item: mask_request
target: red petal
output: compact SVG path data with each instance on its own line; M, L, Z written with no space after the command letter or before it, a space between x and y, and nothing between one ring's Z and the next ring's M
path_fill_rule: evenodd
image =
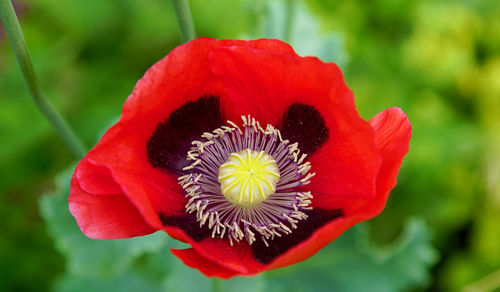
M89 237L95 239L114 239L131 237L149 234L155 231L155 229L146 224L142 216L129 200L123 194L102 196L87 193L79 185L75 175L71 182L71 189L69 199L69 207L70 211L75 218L82 232Z
M210 65L213 73L221 79L228 93L231 107L228 118L238 122L240 116L250 114L264 125L268 123L275 125L287 107L304 96L293 84L285 84L290 82L297 83L298 72L293 71L294 63L290 69L290 57L294 62L298 60L297 55L278 53L246 47L234 46L215 48L210 54ZM304 83L312 86L317 83L310 84Z
M115 194L121 194L122 192L120 187L113 178L108 168L104 166L100 166L92 163L87 159L83 159L78 165L75 172L76 179L80 182L79 184L81 189L86 192L92 194L104 195Z
M273 269L287 266L307 259L337 238L339 236L346 230L358 222L363 221L359 218L352 217L348 218L335 220L320 228L307 240L292 248L284 254L276 259L273 263L268 266L267 269Z
M314 106L322 114L330 134L330 140L309 158L316 176L306 188L315 194L314 206L328 205L328 199L341 197L375 199L375 180L382 160L375 145L373 129L367 122L361 119L355 108L352 93L345 84L339 68L333 63L326 64L313 57L301 58L296 55L284 54L234 46L213 49L210 56L210 65L214 73L221 78L234 108L235 116L250 114L262 123L276 124L289 105L296 103L302 103Z
M245 46L274 51L284 54L290 54L294 52L290 46L282 42L264 39L253 41L225 40L219 40L204 38L198 38L176 48L166 57L153 66L137 84L132 94L125 103L122 114L122 119L126 120L135 118L140 119L140 123L135 127L143 129L152 122L146 134L150 134L156 125L168 117L170 113L190 100L197 99L202 96L209 94L219 95L224 100L225 92L223 87L210 70L208 61L210 52L217 47L232 46Z
M238 46L243 47L247 47L262 50L283 54L290 55L296 55L296 54L292 47L288 44L282 41L275 39L258 39L256 40L252 40L248 41L242 40L219 40L219 47L234 47Z
M206 238L200 241L196 241L189 237L180 227L166 226L162 229L172 237L182 241L191 245L199 256L208 261L214 262L228 270L234 271L235 275L253 275L265 270L265 266L257 262L252 255L250 246L246 242L236 243L236 241L232 247L227 238L222 239ZM203 265L193 262L190 266L203 272Z
M352 216L347 219L337 219L320 228L307 240L294 247L279 257L269 265L264 265L256 262L251 252L251 248L245 243L236 243L232 247L226 239L217 239L207 238L199 242L194 241L184 234L182 230L178 228L164 228L168 233L175 238L182 240L193 246L189 261L176 254L180 258L189 266L199 270L207 276L215 276L225 278L240 275L247 276L254 275L260 272L290 265L307 259L336 238L351 226L363 220L363 217L357 216ZM216 273L211 273L210 270L215 265ZM231 271L231 275L225 275L224 271Z
M240 275L240 273L222 266L199 255L193 248L183 250L171 249L171 252L180 259L188 266L197 269L205 275L209 277L216 277L224 279L228 279L235 276Z
M355 224L373 217L382 211L388 197L390 190L396 185L396 177L404 157L408 151L411 134L411 126L405 114L398 108L389 108L372 118L370 122L375 132L375 140L383 160L377 177L376 184L377 189L375 201L370 201L359 199L351 199L347 200L337 199L330 202L332 208L335 207L342 208L346 214L345 218L336 220L320 228L307 240L293 248L286 253L271 264L269 269L286 266L306 259L314 254L329 243L335 239L347 229Z
M252 275L258 273L263 270L265 266L257 262L252 255L250 246L246 242L236 243L236 241L232 247L227 238L221 239L206 238L200 242L192 242L190 243L197 252L202 256L208 259L216 262L232 270L237 271L239 275Z
M110 176L120 188L122 193L139 211L149 225L161 229L161 223L157 213L159 212L175 214L184 212L184 198L177 192L180 192L176 178L160 170L152 168L144 154L130 145L127 145L127 140L119 140L119 138L105 140L88 153L86 157L91 164L99 164L109 169ZM111 134L122 125L118 125L109 130ZM98 173L94 173L94 180L99 180ZM81 178L87 178L90 176L84 176ZM84 182L88 185L90 182Z
M396 178L400 168L403 159L409 149L409 142L412 136L411 129L411 125L408 120L407 115L403 113L401 109L393 107L386 110L378 114L369 121L375 131L375 137L376 143L382 156L383 162L377 177L377 195L376 202L373 208L374 216L382 211L387 200L390 190L392 190L396 184Z
M338 90L331 92L331 102L328 106L324 106L324 114L328 119L331 139L308 159L312 166L312 171L317 175L311 179L311 183L303 188L312 192L314 196L313 207L317 207L329 209L339 209L337 205L333 203L339 200L350 200L354 199L371 200L375 199L375 180L381 164L381 158L374 142L374 133L369 124L360 118L354 106L353 94L345 85Z

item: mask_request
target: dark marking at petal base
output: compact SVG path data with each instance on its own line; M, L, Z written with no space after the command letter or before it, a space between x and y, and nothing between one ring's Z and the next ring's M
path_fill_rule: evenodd
M262 240L258 239L251 245L253 256L259 262L266 265L272 262L277 257L284 253L294 246L307 239L312 235L315 230L331 221L344 216L342 209L332 210L323 210L313 209L315 210L305 211L308 216L307 220L301 221L297 224L297 229L294 229L291 234L283 235L280 237L276 237L272 240L267 240L269 246L266 246Z
M190 101L170 114L170 116L163 122L159 124L147 143L147 153L150 163L155 167L166 169L178 175L183 175L182 168L190 164L186 159L187 151L190 149L192 140L199 140L201 134L219 127L223 124L223 118L220 106L219 98L214 96L206 96L194 101Z
M304 104L295 103L288 107L287 111L284 114L279 127L283 138L288 140L292 143L298 142L299 149L304 153L309 154L315 151L324 143L329 139L329 132L324 119L320 112L312 106Z
M158 214L163 225L170 226L178 227L182 229L185 233L196 241L200 241L207 237L211 236L211 230L202 226L201 229L198 223L194 214L189 214L182 216L168 216L162 213L158 213Z

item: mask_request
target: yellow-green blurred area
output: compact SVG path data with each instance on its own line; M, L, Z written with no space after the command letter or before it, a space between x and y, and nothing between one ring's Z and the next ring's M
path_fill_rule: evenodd
M300 54L316 54L325 61L335 61L342 67L347 83L354 92L360 115L366 119L391 106L401 107L408 115L413 127L413 138L394 190L383 213L357 233L369 228L369 245L375 247L392 247L389 257L369 255L343 258L334 252L348 247L353 230L324 252L297 266L277 271L255 278L261 291L332 291L500 291L500 1L491 0L419 1L397 0L309 0L295 6L289 40ZM101 263L86 270L63 251L80 248L76 241L58 238L66 231L54 226L60 223L58 212L68 217L65 201L67 184L61 183L62 192L59 206L43 199L39 210L38 197L55 189L54 177L75 163L69 151L31 102L3 27L0 34L0 291L89 291L89 283L100 286L92 277L102 268L101 279L108 280L106 291L127 291L136 285L126 286L126 281L144 274L152 282L162 282L165 291L179 291L189 281L191 291L208 291L206 279L193 283L192 277L200 277L198 273L178 275L182 265L175 259L149 256L157 246L148 246L143 254L126 261L135 263L134 269L113 267L113 272ZM14 2L43 91L68 120L87 145L93 145L102 133L120 114L121 106L136 82L148 68L180 43L180 35L172 3L168 0L33 0ZM229 38L285 37L283 29L288 7L287 1L215 0L190 0L190 5L198 36ZM411 239L412 230L426 227L430 240L425 246L435 254L423 260L419 241ZM321 286L321 282L343 273L349 270L347 285ZM162 266L179 267L165 280L161 271ZM409 285L389 284L403 279L397 272L413 279ZM308 283L288 290L283 282ZM230 291L234 282L223 282L219 290ZM361 283L367 279L381 279L379 283ZM321 270L321 277L310 269L311 265ZM111 260L120 260L122 254L116 253ZM89 253L86 257L98 257L103 255ZM150 242L158 242L159 233ZM238 289L246 285L243 280Z

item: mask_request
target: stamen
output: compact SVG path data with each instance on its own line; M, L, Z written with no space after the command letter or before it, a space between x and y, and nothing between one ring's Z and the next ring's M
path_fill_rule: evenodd
M309 162L304 162L308 155L300 153L298 143L289 144L289 140L283 139L279 130L268 124L264 129L257 120L249 116L241 116L242 127L231 121L210 133L204 132L201 138L205 140L192 142L193 147L187 152L187 157L192 163L183 169L188 173L178 178L178 182L186 191L188 199L186 206L186 213L195 213L201 228L210 228L212 238L228 238L230 246L244 239L249 245L259 239L269 246L269 240L292 233L294 229L300 228L300 221L308 218L303 211L312 209L312 193L299 191L298 187L308 184L315 173L309 173L311 166Z

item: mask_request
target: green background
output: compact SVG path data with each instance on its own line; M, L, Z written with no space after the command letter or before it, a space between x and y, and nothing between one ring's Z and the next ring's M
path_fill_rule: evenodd
M242 277L227 281L208 279L170 255L167 249L182 246L163 234L117 241L92 241L81 235L67 209L68 181L74 162L69 152L31 102L4 30L0 28L0 289L7 291L221 291L425 291L500 291L500 16L500 1L465 1L350 0L346 1L309 0L296 4L289 41L301 55L318 55L323 61L335 61L342 67L347 83L354 92L359 113L366 119L391 106L401 107L408 115L414 129L410 149L384 212L376 218L353 228L315 256L302 263L249 278ZM169 0L33 0L14 2L43 90L88 145L94 145L102 133L120 114L121 106L136 82L148 68L180 43L180 36L172 4ZM198 35L219 38L284 38L287 1L216 0L191 0L190 5Z

